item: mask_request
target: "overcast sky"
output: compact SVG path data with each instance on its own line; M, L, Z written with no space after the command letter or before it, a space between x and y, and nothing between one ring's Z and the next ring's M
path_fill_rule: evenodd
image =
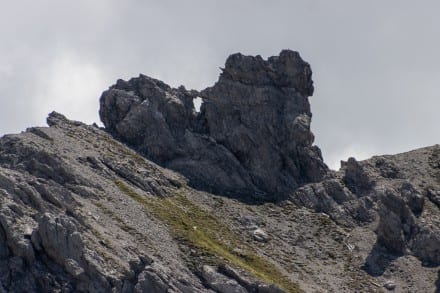
M247 0L196 1L86 0L67 1L63 0L1 1L0 25L0 134L20 132L30 126L44 125L47 114L55 109L71 118L89 123L98 122L98 100L101 93L119 78L127 79L142 73L162 80L173 86L184 85L188 88L203 89L215 82L227 56L236 52L266 57L278 54L284 47L299 51L302 57L312 65L315 93L310 99L313 115L312 128L316 138L315 143L321 147L326 162L333 168L339 168L339 160L352 156L363 159L375 154L391 154L440 143L440 1L304 0L269 1Z

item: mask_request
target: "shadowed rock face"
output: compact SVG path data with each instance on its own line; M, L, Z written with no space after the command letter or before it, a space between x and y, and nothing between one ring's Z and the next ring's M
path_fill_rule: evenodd
M229 57L217 83L201 92L187 90L183 87L174 89L160 81L142 75L127 82L120 80L101 95L100 103L100 117L109 132L155 162L184 174L193 186L217 193L223 194L259 196L266 199L291 192L301 185L322 180L328 170L322 159L320 149L313 145L314 137L310 130L311 111L307 97L313 94L313 83L309 64L303 61L297 52L285 50L280 55L263 60L260 56L253 57L235 53ZM193 101L196 97L202 97L203 102L200 113L195 112Z

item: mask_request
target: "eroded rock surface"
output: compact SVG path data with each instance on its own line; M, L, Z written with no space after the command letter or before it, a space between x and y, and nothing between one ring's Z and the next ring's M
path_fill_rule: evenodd
M360 162L352 158L342 164L341 170L333 174L334 178L306 185L295 191L290 199L298 205L307 207L319 212L323 212L327 214L335 221L345 226L370 225L377 234L377 243L395 255L413 255L419 258L424 264L436 266L440 265L440 216L435 195L440 188L439 170L437 166L439 146L429 147L397 155L376 157ZM412 169L413 164L418 167Z
M321 181L328 170L322 159L320 149L313 145L314 137L310 130L311 113L308 99L313 93L313 83L309 64L303 61L297 52L285 50L278 55L264 60L259 56L254 57L235 54L229 57L217 84L200 92L189 91L182 87L175 89L155 79L142 75L127 81L120 80L102 95L100 102L100 117L109 132L152 160L163 166L180 172L189 178L192 185L219 194L249 195L265 198L269 198L287 194L305 183ZM199 96L204 100L199 114L194 110L193 100Z
M379 156L363 161L350 158L339 171L328 171L310 133L310 107L307 99L313 92L310 67L294 51L285 51L269 60L236 54L229 57L217 84L200 92L172 88L160 81L144 76L127 81L119 81L102 95L101 114L107 130L70 120L58 113L52 112L47 119L49 127L33 127L19 134L0 137L0 292L338 292L377 292L384 288L398 292L436 292L440 290L440 149L437 145L391 156ZM200 114L194 110L193 100L196 96L204 99ZM262 201L248 201L246 195Z
M63 115L53 112L48 117L49 127L30 128L21 134L7 135L0 139L0 292L212 292L213 288L227 292L231 289L240 288L242 293L247 291L237 280L241 275L231 276L217 272L219 268L211 266L215 273L212 280L203 268L214 261L218 264L227 262L235 268L249 268L249 254L263 264L259 270L271 265L267 257L257 254L255 248L245 245L245 234L234 231L217 217L212 216L203 205L192 201L193 194L197 198L199 192L188 187L184 177L147 160L114 139L106 132L96 127L66 119ZM258 276L252 278L251 284L256 288L276 288L269 279ZM229 241L241 246L243 255L234 255ZM289 286L296 288L295 282L287 276ZM275 277L282 274L272 266ZM188 229L195 232L188 238Z
M68 120L60 114L52 113L48 119L49 128L31 128L21 134L3 136L0 141L0 292L147 292L172 290L184 281L190 292L201 292L203 287L197 277L185 268L169 235L156 224L140 211L135 218L140 223L132 224L133 213L140 208L116 183L125 184L146 193L159 197L175 192L184 182L183 178L143 159L114 140L102 130L73 121ZM166 257L154 258L151 249L156 241L169 243L162 253ZM178 274L172 273L167 266L178 269ZM141 239L135 239L136 235L143 235ZM114 167L109 161L120 168ZM138 174L145 175L142 179Z

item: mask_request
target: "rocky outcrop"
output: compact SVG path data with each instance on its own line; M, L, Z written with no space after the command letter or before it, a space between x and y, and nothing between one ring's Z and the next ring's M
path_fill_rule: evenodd
M328 171L322 159L320 149L313 145L314 137L310 130L311 111L307 97L314 93L310 65L303 61L297 52L285 50L280 55L264 60L259 56L254 57L235 54L229 57L217 84L200 92L189 91L182 87L174 89L160 81L142 75L127 82L120 80L100 97L100 117L109 132L147 157L163 166L180 172L188 178L193 186L221 194L248 195L265 198L283 195L293 191L304 183L321 181ZM204 100L199 114L195 111L193 101L198 96Z
M333 178L317 183L308 184L295 191L291 196L291 200L298 205L328 214L331 219L342 225L352 227L360 225L371 225L377 235L377 243L393 255L413 255L419 258L424 264L438 266L440 262L440 214L438 214L436 194L440 188L437 163L439 159L436 155L439 149L438 145L398 155L376 157L360 162L353 158L349 158L347 162L342 162L342 167L340 171L333 174ZM410 159L417 167L415 171L407 163Z
M379 212L380 220L376 231L378 236L378 242L388 248L391 252L399 254L412 254L416 256L427 265L440 265L440 230L438 226L439 220L438 215L433 215L428 218L422 216L424 209L424 198L409 182L404 182L397 193L391 190L386 190L381 196Z
M348 161L343 163L342 167L345 171L344 175L343 180L345 184L352 192L360 195L365 192L367 192L372 188L373 184L372 180L368 175L363 169L363 168L356 159L351 157Z
M416 220L413 214L400 195L390 190L386 190L381 196L381 206L379 210L379 224L376 231L378 236L378 242L388 248L391 252L399 254L405 253L407 248L407 244L412 236L415 234L416 225Z
M310 131L310 106L307 99L313 92L310 67L293 51L283 51L280 55L266 59L236 54L230 55L217 84L200 92L172 88L162 82L142 75L127 82L120 80L102 95L100 114L106 126L105 130L68 119L59 113L52 112L46 121L50 127L32 127L19 134L0 137L0 292L303 292L375 292L382 287L401 292L437 292L440 288L438 271L440 263L440 149L438 145L392 156L378 156L361 162L351 157L338 172L327 170ZM199 113L194 110L193 99L201 96L204 102ZM234 197L211 194L206 190Z
M206 265L202 269L202 276L205 281L208 285L211 288L217 292L226 293L230 292L233 293L244 293L248 292L235 280L231 279L220 273L213 267Z

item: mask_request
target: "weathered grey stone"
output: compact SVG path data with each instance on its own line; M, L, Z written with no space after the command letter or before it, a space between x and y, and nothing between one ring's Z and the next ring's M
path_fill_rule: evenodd
M408 241L413 235L416 229L416 225L414 216L402 197L391 190L386 190L382 195L379 213L380 219L376 232L378 236L378 242L383 245L391 251L395 253L406 253Z
M323 181L323 185L325 189L327 194L333 198L338 204L342 204L347 201L355 198L353 196L345 187L345 190L343 186L338 180L334 179L329 179L331 180L327 180Z
M68 125L75 126L79 126L84 124L78 121L75 121L67 119L63 114L54 111L50 113L49 114L46 120L47 124L51 127L55 127L70 126Z
M404 198L405 202L409 207L412 211L412 212L416 214L420 214L423 210L424 204L424 197L420 192L415 189L413 185L409 182L404 182L401 187L400 191L402 198Z
M272 284L271 285L263 283L259 280L247 272L240 269L235 269L226 264L219 265L218 272L236 281L248 291L246 292L251 292L280 293L284 293L285 291Z
M47 254L55 261L62 266L66 267L66 262L72 260L78 263L83 262L84 245L75 223L69 218L62 216L56 216L46 213L39 220L38 230L42 245ZM68 263L67 266L70 268L72 264Z
M64 264L66 271L70 274L75 277L77 277L83 273L85 272L83 268L79 266L79 265L76 260L71 259L67 259Z
M383 211L381 214L381 219L377 231L378 237L378 241L389 249L393 252L398 253L405 253L406 243L400 216L392 212Z
M2 231L0 234L3 234L3 238L9 248L9 250L3 249L3 254L6 254L7 251L11 250L14 255L24 258L29 264L33 262L35 258L35 254L30 240L26 238L24 234L26 229L25 220L21 221L19 219L23 217L23 213L18 206L14 203L10 203L6 205L1 204L9 201L3 199L4 201L0 200L0 230Z
M388 290L394 290L396 287L396 285L394 281L390 280L389 280L385 282L383 286Z
M388 159L384 157L377 157L375 161L375 167L377 167L380 171L381 176L392 179L401 177L402 176L399 171L398 167L395 163Z
M269 236L263 229L259 228L258 228L254 230L252 234L254 239L255 240L261 242L265 242L269 241L270 237Z
M244 288L235 280L231 279L220 273L212 266L204 265L201 273L204 280L209 287L221 293L244 293L248 291Z
M54 181L62 185L69 183L74 184L80 184L92 186L95 185L79 174L76 173L72 166L62 159L60 155L47 150L29 142L21 142L17 136L9 135L0 141L0 147L3 151L0 155L0 165L6 168L28 173L40 178L43 178ZM32 196L31 192L25 190L26 196Z
M226 264L224 264L219 266L218 271L224 275L235 280L241 285L249 291L255 291L259 284L258 280L256 280L251 276L240 270L235 269Z
M347 162L343 162L342 167L345 171L345 176L344 174L343 180L347 186L353 193L361 195L366 191L370 190L373 185L373 182L370 176L366 172L362 166L354 157L350 157Z
M139 293L144 292L155 292L162 293L160 292L166 293L169 288L168 283L166 279L167 278L162 269L156 264L151 265L147 267L139 274L137 282L135 286L134 291Z
M255 57L249 56L245 56L239 53L231 55L227 60L221 77L230 80L249 85L266 86L289 87L296 88L299 92L305 96L309 96L314 93L313 82L311 78L312 72L308 63L303 61L298 52L287 50L283 50L280 55L271 57L266 61L259 55Z
M322 159L320 151L316 146L312 146L314 138L310 130L311 113L307 97L313 94L310 65L302 60L297 52L285 50L278 56L264 60L259 56L255 57L236 54L230 56L217 83L201 92L189 91L182 87L174 89L160 81L142 75L127 82L120 80L100 97L100 117L109 132L157 163L180 172L187 176L193 186L217 193L271 197L292 191L302 184L321 180L328 170ZM198 96L202 97L204 102L199 113L194 110L193 101Z
M369 221L371 216L368 210L364 209L365 205L364 201L360 200L354 195L337 179L329 179L321 182L308 184L296 190L290 197L291 201L300 206L303 206L311 209L317 212L324 213L330 216L332 219L340 224L347 226L352 226L354 221Z
M440 265L440 227L429 227L424 225L419 227L418 232L414 237L412 247L413 254L420 258L424 263L431 265Z

